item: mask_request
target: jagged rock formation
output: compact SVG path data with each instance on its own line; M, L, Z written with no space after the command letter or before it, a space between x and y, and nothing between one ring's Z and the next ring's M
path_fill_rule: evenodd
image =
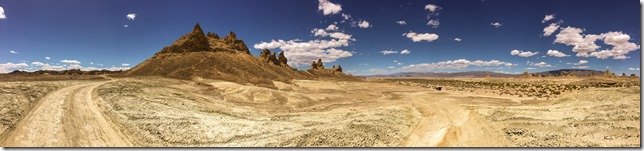
M338 72L342 72L342 68L341 65L336 66L338 67L334 66L333 65L332 70L335 72L333 73Z
M209 33L205 34L198 23L197 23L191 32L183 36L176 41L171 45L164 48L158 53L179 53L194 52L205 51L216 52L220 51L239 52L250 54L249 50L243 41L236 39L236 36L234 32L230 32L229 35L222 39L216 34L208 32Z
M318 59L317 63L316 61L313 61L312 66L311 70L312 69L325 69L325 68L321 60L322 59Z
M211 33L204 34L198 23L191 32L185 35L150 58L134 67L126 72L124 76L160 76L187 80L196 78L217 79L241 83L251 83L259 86L270 87L274 87L272 80L287 82L293 79L304 79L327 78L342 80L356 80L360 78L344 74L331 73L331 70L326 71L303 71L297 70L288 66L287 61L283 51L279 55L266 49L261 52L259 57L252 56L243 41L236 38L236 34L232 32L224 38L220 38L217 34Z
M289 66L287 58L284 56L284 52L283 51L278 54L278 57L276 57L276 52L272 52L268 49L265 49L260 52L260 56L257 58L259 58L269 63L280 66L288 68L293 70L297 70L296 69Z
M287 67L291 67L288 64L288 60L285 56L283 51L281 52L280 52L277 59L280 64L281 65Z

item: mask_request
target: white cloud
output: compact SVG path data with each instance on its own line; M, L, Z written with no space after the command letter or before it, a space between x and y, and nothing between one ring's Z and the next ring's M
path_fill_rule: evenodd
M392 66L390 66L386 68L393 69L396 67Z
M336 4L331 2L327 0L319 0L318 10L320 10L322 11L324 15L336 14L340 12L342 9L342 8L340 4ZM344 18L344 13L343 16ZM345 18L347 18L346 16Z
M574 63L574 65L581 65L589 63L587 60L581 60L577 63Z
M89 67L79 67L78 69L82 70L80 71L84 71L101 70L107 70L112 71L127 70L131 68L127 67L119 67L111 66L113 67L105 68Z
M530 67L526 68L523 69L527 70L535 70L537 68L533 68Z
M338 32L334 32L334 33L329 34L329 37L341 40L348 40L352 39L352 37L351 39L352 35L350 35L343 33Z
M403 20L395 22L400 25L406 25L407 24L406 21Z
M640 68L628 68L628 70L635 71L640 71Z
M348 20L351 19L351 15L346 14L342 13L341 16L342 16L344 20Z
M318 36L323 37L330 35L325 31L327 30L321 29L316 28L314 29L310 32L314 34L314 36Z
M639 50L640 46L634 43L629 42L630 40L630 36L621 32L613 32L603 33L598 35L592 34L588 34L582 35L583 29L572 27L566 27L561 30L556 36L555 43L560 43L571 46L574 46L572 50L573 52L577 52L576 56L583 57L595 57L601 59L606 59L611 57L614 59L622 59L631 58L625 55L632 51ZM612 49L608 49L597 52L595 51L600 48L595 42L602 39L604 43L613 47Z
M474 61L470 61L465 59L459 59L457 60L453 60L441 62L430 63L414 64L403 67L400 70L401 72L406 71L430 71L440 69L465 69L470 66L475 66L479 67L488 66L504 66L508 67L510 66L514 66L514 64L497 60L484 61L478 60Z
M571 56L564 53L560 52L556 50L548 50L547 53L547 55L557 57L566 57Z
M573 68L582 69L586 69L590 67L588 66L573 66Z
M550 24L547 28L546 26L543 30L544 34L543 35L547 37L551 35L557 30L559 29L559 25L557 23L554 23Z
M424 40L428 42L431 42L439 38L440 37L436 34L430 33L420 33L411 32L407 33L404 33L403 36L407 36L405 37L412 39L413 42L419 42Z
M70 64L66 67L69 69L79 69L81 68L80 64L82 63L76 60L60 60L61 63Z
M65 67L61 66L55 66L48 64L40 62L32 62L31 64L38 67L40 67L42 68L38 70L54 70L56 71L65 70Z
M341 32L337 32L329 33L325 30L323 29L318 29L316 28L311 31L312 34L313 32L314 36L323 37L328 37L326 36L340 40L354 40L356 39L352 39L352 35L346 34Z
M571 27L565 27L567 28L562 28L562 29L556 36L555 43L560 43L568 45L574 45L580 43L584 40L584 36L580 34L583 32L583 29L579 28Z
M394 54L398 53L398 51L388 50L383 50L385 51L380 51L380 53L384 54L382 55Z
M329 24L331 25L327 26L326 30L330 31L334 31L339 29L340 28L335 25L337 24Z
M425 7L425 9L430 11L431 12L436 12L440 7L436 5L432 4L427 4Z
M130 64L124 63L121 65L125 67L126 66L130 66Z
M0 7L0 19L6 19L7 18L4 12L4 11L3 7Z
M511 55L514 55L512 56L516 55L522 57L530 57L538 54L540 52L536 52L524 51L526 52L519 50L515 50L517 49L511 51Z
M503 24L499 22L493 22L495 23L490 23L490 25L496 27L494 28L498 28L502 26Z
M438 28L440 24L439 20L437 19L435 20L429 20L427 24L428 25L432 27L433 28Z
M562 29L561 29L559 33L556 35L555 43L560 43L572 46L574 46L572 51L577 52L576 56L584 57L588 57L589 55L588 53L594 51L600 47L594 43L596 40L601 39L601 35L594 35L590 34L588 35L582 35L583 29L571 27L567 27Z
M454 41L461 42L463 40L460 38L455 38Z
M63 66L57 65L51 65L47 63L38 62L34 62L30 63L34 66L39 67L41 68L36 70L51 70L58 71L72 69L79 69L83 71L102 70L108 70L112 71L127 70L131 68L127 67L117 67L113 66L108 68L86 67L80 66L80 62L75 60L61 60L62 63L70 64L68 65L61 65ZM129 64L123 64L123 66L128 65L129 67ZM103 64L98 64L101 65Z
M13 54L17 54L18 52L11 50L12 51L8 51Z
M82 63L76 60L62 60L59 62L69 64L80 64Z
M402 54L410 54L411 51L410 51L406 49L404 50L403 50L399 53Z
M127 24L123 26L125 28L129 27Z
M284 51L287 58L289 58L289 65L296 66L309 65L313 60L321 59L325 62L333 62L341 58L349 57L353 55L351 52L338 49L334 49L339 47L348 46L350 40L346 39L334 39L330 40L312 40L304 42L293 40L286 41L282 40L271 40L271 42L263 42L255 44L253 48L260 49L273 49L278 48Z
M402 65L403 63L396 60L393 61L393 62L398 65Z
M126 15L126 18L129 20L135 20L136 16L136 14L132 13L130 13Z
M550 20L555 19L555 14L550 14L552 15L546 15L542 21L542 23L544 23Z
M640 49L640 45L638 45L634 43L629 42L630 38L630 36L621 32L607 32L609 33L601 34L606 37L604 39L604 43L613 47L612 49L602 50L598 52L594 52L590 53L590 56L594 56L601 59L606 59L610 57L613 57L613 59L622 59L631 58L625 55L631 51L635 51Z
M48 57L45 57L46 60L50 60L52 58Z
M1 64L0 65L0 73L7 73L13 71L15 69L23 68L24 67L28 67L29 65L25 63L20 63L16 64L8 62L9 63Z
M532 66L543 67L541 68L546 67L551 67L551 65L547 63L543 62L536 63L530 62L528 60L528 65Z
M358 23L358 27L363 28L369 28L373 26L371 25L370 24L370 23L366 21L362 21Z

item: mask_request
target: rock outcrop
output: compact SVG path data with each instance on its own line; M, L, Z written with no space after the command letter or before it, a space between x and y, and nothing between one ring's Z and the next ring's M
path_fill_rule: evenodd
M283 51L279 53L279 57L276 57L276 52L272 52L268 49L261 50L259 58L265 61L266 62L271 64L285 67L293 69L288 65L288 61L287 59L284 55L284 53Z
M320 78L344 80L359 80L359 78L342 73L332 73L333 70L302 71L288 66L288 60L283 51L278 54L267 49L262 50L259 57L252 55L242 40L237 39L237 35L233 32L222 38L219 35L209 32L205 35L197 23L191 32L183 36L173 43L151 57L126 72L123 76L160 76L187 80L203 78L208 79L217 79L241 83L250 83L260 86L274 88L273 81L277 81L288 82L293 79L313 79ZM321 60L317 60L321 67L324 68Z
M312 66L311 70L312 69L325 69L325 68L321 60L322 59L318 59L317 63L316 61L313 61Z
M285 56L283 51L281 52L280 52L277 59L280 64L281 65L287 67L291 67L288 64L288 60Z
M334 73L337 72L342 72L342 68L341 65L336 66L338 67L334 66L333 67L332 69Z
M191 32L183 36L176 41L171 45L164 48L158 53L183 53L192 52L207 51L216 52L220 51L239 52L250 54L250 52L248 48L243 41L236 38L236 34L231 31L229 35L222 39L216 34L209 32L205 35L198 22Z

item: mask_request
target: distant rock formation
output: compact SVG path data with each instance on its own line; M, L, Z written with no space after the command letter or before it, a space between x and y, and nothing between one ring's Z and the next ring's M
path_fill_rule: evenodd
M278 54L267 49L262 50L259 56L252 56L243 41L238 39L235 33L231 32L223 38L216 34L209 32L205 34L197 23L191 32L183 36L171 45L166 47L151 57L124 73L124 76L160 76L181 79L192 79L196 78L217 79L241 83L251 83L255 85L272 88L276 88L272 81L278 81L287 82L293 79L314 79L321 78L345 80L359 80L359 78L342 73L336 73L331 70L301 71L289 66L285 51ZM322 69L324 68L321 59L314 64L319 64ZM341 68L336 70L341 71Z
M205 35L198 22L191 32L183 36L177 40L171 45L163 48L159 53L185 53L189 52L210 51L214 52L219 51L241 52L251 54L248 48L242 40L236 39L236 34L231 31L229 35L222 39L216 34L209 32Z
M288 64L288 59L285 57L284 52L283 50L282 52L280 52L277 59L280 64L281 65L287 67L291 67Z
M321 59L318 59L317 63L316 61L313 61L312 66L311 70L312 69L325 69L324 65L323 64Z
M283 51L278 54L276 58L276 52L272 52L268 49L265 49L260 52L259 58L263 60L268 63L275 65L286 67L291 69L296 70L296 69L289 66L287 58L285 56Z
M342 72L342 68L341 65L336 66L338 67L334 66L333 67L332 69L334 73L337 72Z

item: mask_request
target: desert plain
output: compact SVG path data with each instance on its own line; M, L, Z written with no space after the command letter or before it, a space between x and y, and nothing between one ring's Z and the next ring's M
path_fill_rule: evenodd
M274 87L265 87L219 80L197 78L183 80L153 76L116 77L102 76L83 80L3 80L0 84L0 144L4 147L244 147L640 147L640 77L562 77L518 78L370 78L358 80L334 80L330 79L292 80L287 82L273 81Z

